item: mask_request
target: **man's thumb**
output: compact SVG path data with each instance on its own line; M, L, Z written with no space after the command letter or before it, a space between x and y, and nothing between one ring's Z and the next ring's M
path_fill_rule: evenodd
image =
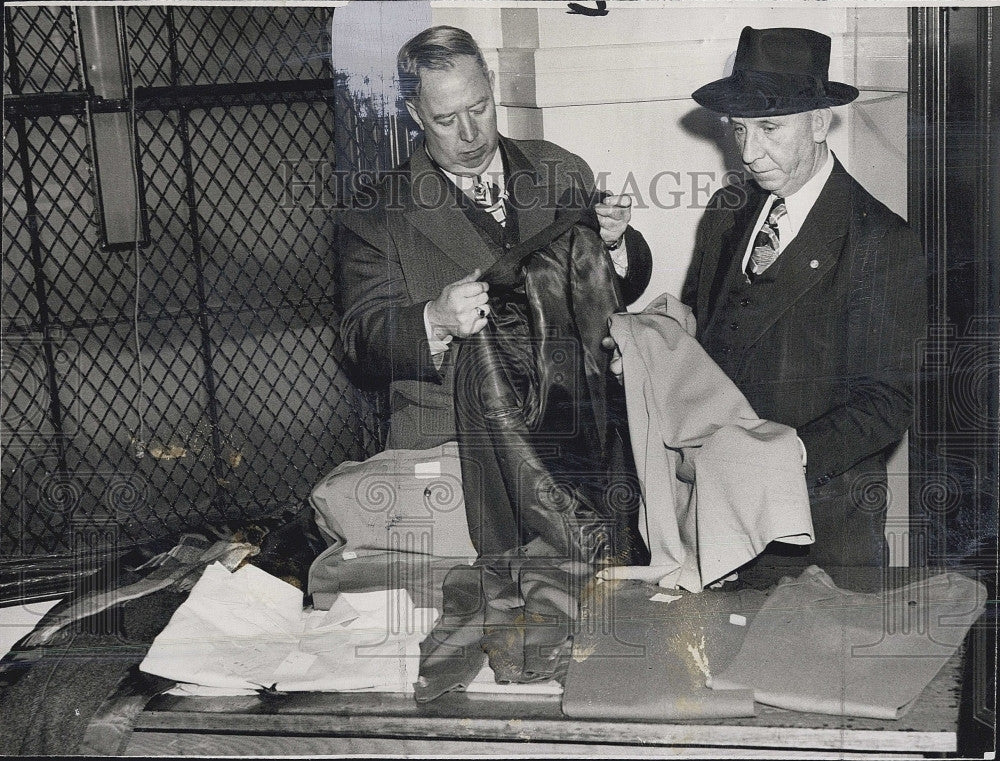
M475 282L481 277L482 273L481 269L477 267L474 271L456 282L459 283L464 283Z

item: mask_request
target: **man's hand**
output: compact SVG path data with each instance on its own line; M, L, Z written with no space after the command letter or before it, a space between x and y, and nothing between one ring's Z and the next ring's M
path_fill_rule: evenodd
M601 344L603 349L612 352L612 357L610 362L609 369L619 383L623 383L623 368L622 359L615 340L610 336L605 336L602 340Z
M487 322L486 316L489 312L488 297L488 283L478 281L482 271L478 268L467 276L444 287L438 298L430 302L427 311L427 317L435 336L439 340L443 340L449 335L460 338L466 337L481 331Z
M595 211L598 217L601 237L606 245L611 246L621 239L630 221L632 198L626 194L619 196L608 196L600 203L595 205Z

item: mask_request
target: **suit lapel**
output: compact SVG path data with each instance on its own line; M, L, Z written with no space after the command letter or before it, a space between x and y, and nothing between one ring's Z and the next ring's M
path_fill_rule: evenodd
M405 219L466 273L479 267L485 270L499 255L500 247L489 243L470 221L462 210L453 194L455 190L452 184L431 162L421 143L411 156L409 197L402 200L409 206L404 213Z
M777 282L769 302L769 308L755 327L755 331L750 340L754 342L762 335L794 304L819 283L822 278L835 267L843 249L842 242L847 234L850 221L850 177L836 159L833 171L795 238L782 253L775 264L760 277L766 277L774 268L773 276Z
M507 181L508 204L516 221L517 229L517 240L522 241L530 238L552 223L555 217L554 190L549 185L514 142L501 136L501 148L504 156Z

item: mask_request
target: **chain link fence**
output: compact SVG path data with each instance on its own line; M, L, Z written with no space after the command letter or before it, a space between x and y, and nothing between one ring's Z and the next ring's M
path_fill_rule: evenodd
M77 8L46 6L5 9L4 81L3 436L0 564L38 557L71 556L80 527L112 524L119 549L213 521L260 516L300 506L315 482L345 459L363 459L383 448L378 399L355 389L341 367L332 206L316 200L314 170L325 164L356 172L365 161L358 122L335 87L330 60L331 8L125 6L119 10L133 91L123 103L100 103L84 86ZM146 234L138 246L109 250L101 245L90 119L100 110L128 113L134 132Z

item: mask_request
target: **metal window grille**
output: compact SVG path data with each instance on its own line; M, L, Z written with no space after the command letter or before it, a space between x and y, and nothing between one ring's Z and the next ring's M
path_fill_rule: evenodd
M4 172L2 512L0 516L0 570L23 559L72 557L80 532L95 524L115 526L115 551L215 520L256 517L300 505L318 479L342 460L366 458L383 447L377 399L354 388L341 368L331 204L308 198L314 174L328 161L355 171L366 163L363 133L349 99L337 94L330 66L330 8L173 7L149 6L122 8L135 103L99 103L83 89L74 8L46 6L5 9ZM133 112L149 244L138 250L103 251L95 213L95 183L88 146L88 115L101 108Z

